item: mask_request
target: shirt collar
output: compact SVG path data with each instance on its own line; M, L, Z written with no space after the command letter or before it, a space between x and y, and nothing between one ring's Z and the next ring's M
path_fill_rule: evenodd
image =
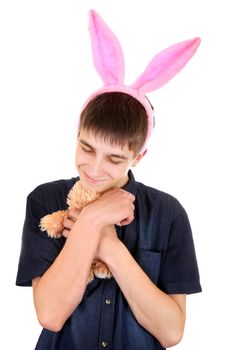
M133 194L134 195L136 195L136 182L133 174L131 170L129 170L128 175L128 179L129 177L128 181L122 188L127 191Z

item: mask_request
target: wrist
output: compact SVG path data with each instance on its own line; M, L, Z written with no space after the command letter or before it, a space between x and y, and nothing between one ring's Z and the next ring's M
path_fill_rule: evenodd
M117 240L112 241L108 247L107 253L106 251L105 254L105 258L104 260L107 265L112 267L117 264L119 254L120 255L122 251L122 250L126 248L125 246L120 239L115 239Z
M86 222L91 225L91 227L99 232L101 231L104 226L100 219L100 216L88 206L84 208L83 208L79 216L78 222L81 218L82 221Z

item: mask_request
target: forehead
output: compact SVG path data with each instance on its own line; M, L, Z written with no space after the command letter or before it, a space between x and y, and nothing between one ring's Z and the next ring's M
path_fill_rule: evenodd
M97 135L90 131L88 131L81 129L78 136L78 141L79 139L80 143L86 144L90 146L94 149L102 153L109 154L119 154L126 155L127 157L132 154L133 156L133 152L129 149L128 144L122 145L124 146L111 143L110 140L104 138L97 134Z

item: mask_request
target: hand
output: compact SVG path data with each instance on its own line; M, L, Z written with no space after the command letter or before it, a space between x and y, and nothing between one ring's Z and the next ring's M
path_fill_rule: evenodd
M120 188L116 188L106 192L97 200L93 203L85 207L82 212L85 216L86 214L90 215L91 220L97 220L102 228L109 225L126 225L132 222L134 218L134 210L135 208L133 203L135 199L134 195Z
M67 238L74 224L77 219L77 218L80 213L81 212L77 209L73 209L69 211L69 218L64 220L63 222L63 226L65 227L62 233L64 237L66 237Z

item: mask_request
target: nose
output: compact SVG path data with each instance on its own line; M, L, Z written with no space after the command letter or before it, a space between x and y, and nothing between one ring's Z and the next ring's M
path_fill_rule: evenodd
M99 157L95 157L93 160L93 162L91 162L89 172L90 176L96 179L101 178L99 177L103 176L103 163L101 158Z

